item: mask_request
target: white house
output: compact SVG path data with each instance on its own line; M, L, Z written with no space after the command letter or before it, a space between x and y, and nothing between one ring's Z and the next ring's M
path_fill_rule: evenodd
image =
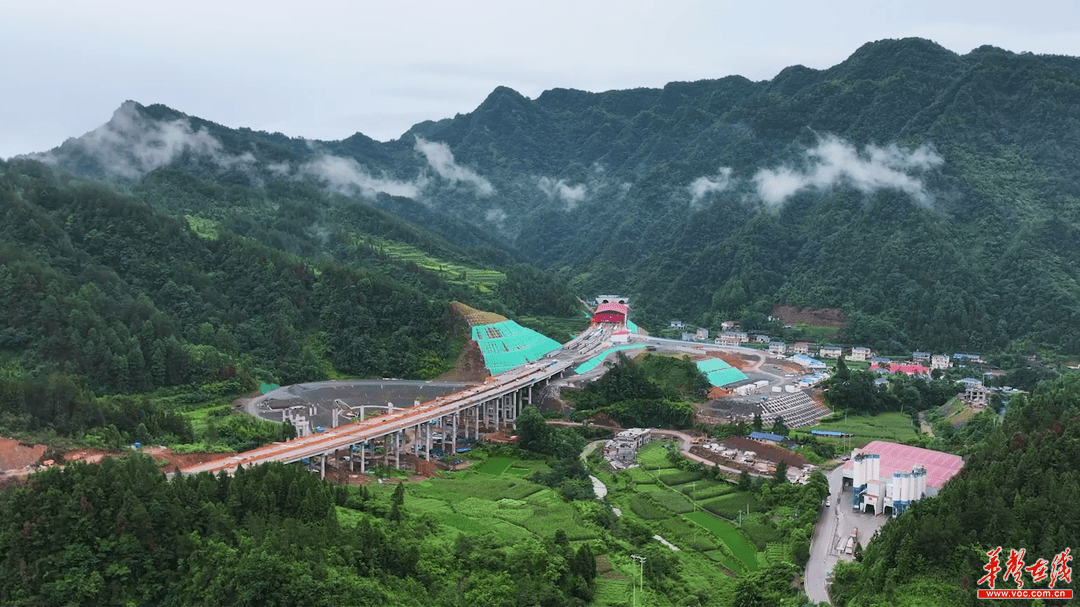
M936 354L931 356L931 369L947 369L951 367L951 362L950 357L946 354Z
M707 340L709 337L709 330L706 328L698 328L695 333L695 339L701 341Z
M786 343L782 341L770 341L769 344L769 350L770 354L781 355L785 354L786 350Z
M680 329L680 330L685 328L685 323L679 320L671 320L669 323L669 328L676 329Z
M854 361L865 361L873 356L873 352L869 348L865 347L858 346L851 349L851 359Z
M794 344L792 351L797 354L809 355L810 342L803 341L799 341Z
M741 343L736 335L732 332L723 332L715 339L715 343L722 346L731 347L739 346Z

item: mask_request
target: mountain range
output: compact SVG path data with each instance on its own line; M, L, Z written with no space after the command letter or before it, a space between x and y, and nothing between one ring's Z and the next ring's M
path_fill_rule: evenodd
M174 213L228 223L240 233L261 233L248 218L288 218L289 248L313 255L342 218L305 210L303 199L317 192L389 212L491 258L536 264L581 295L614 291L632 296L639 325L657 328L673 317L711 327L734 317L755 326L778 304L843 310L843 340L888 352L965 349L1080 352L1080 182L1080 58L1013 53L987 45L961 56L925 39L868 42L842 63L823 71L792 65L767 82L735 77L599 93L554 88L531 100L508 88L498 88L471 113L415 125L399 139L381 143L359 133L341 141L315 141L219 125L160 105L123 104L106 125L49 151L28 156L87 179L109 181Z

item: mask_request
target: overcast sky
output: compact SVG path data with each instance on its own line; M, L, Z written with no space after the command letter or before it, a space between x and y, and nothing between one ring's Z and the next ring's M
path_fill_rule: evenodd
M472 111L498 85L508 86L531 98L555 86L597 91L638 87L658 87L670 81L715 78L736 74L756 80L770 79L789 64L823 69L841 62L867 41L914 36L929 38L960 54L987 43L1014 51L1080 55L1080 3L1058 0L956 2L951 0L873 2L843 0L646 2L630 0L397 2L298 0L137 0L0 0L0 157L49 149L104 123L124 100L158 103L232 127L246 127L314 139L341 139L358 131L382 141L397 138L414 123Z

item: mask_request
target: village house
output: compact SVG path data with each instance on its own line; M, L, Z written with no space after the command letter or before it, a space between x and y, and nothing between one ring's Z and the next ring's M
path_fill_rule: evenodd
M724 332L717 336L714 342L718 345L729 347L735 347L740 345L741 343L737 335L732 332Z
M866 361L873 356L873 352L867 347L858 346L851 349L851 360L856 361Z
M943 370L951 367L951 362L949 356L944 354L936 354L931 356L931 369L939 369Z
M802 341L798 341L793 345L792 351L797 354L809 355L810 347L810 342Z
M821 346L819 350L818 356L821 358L839 358L842 354L842 348L839 346Z
M782 355L786 353L786 343L783 341L770 341L769 344L769 353L776 355Z

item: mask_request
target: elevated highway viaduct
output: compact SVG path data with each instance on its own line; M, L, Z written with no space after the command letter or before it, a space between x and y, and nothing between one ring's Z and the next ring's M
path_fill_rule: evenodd
M310 458L321 458L323 475L327 457L342 449L358 452L361 472L365 472L370 448L381 445L387 464L393 452L393 466L400 467L402 454L410 443L419 457L430 460L434 442L441 442L455 453L459 439L479 439L481 428L498 429L512 425L522 408L535 402L538 389L576 365L578 357L561 349L536 362L529 363L488 379L485 383L403 409L398 410L281 443L276 443L229 457L180 469L181 474L224 471L231 474L240 466L251 466L270 461L294 462Z

